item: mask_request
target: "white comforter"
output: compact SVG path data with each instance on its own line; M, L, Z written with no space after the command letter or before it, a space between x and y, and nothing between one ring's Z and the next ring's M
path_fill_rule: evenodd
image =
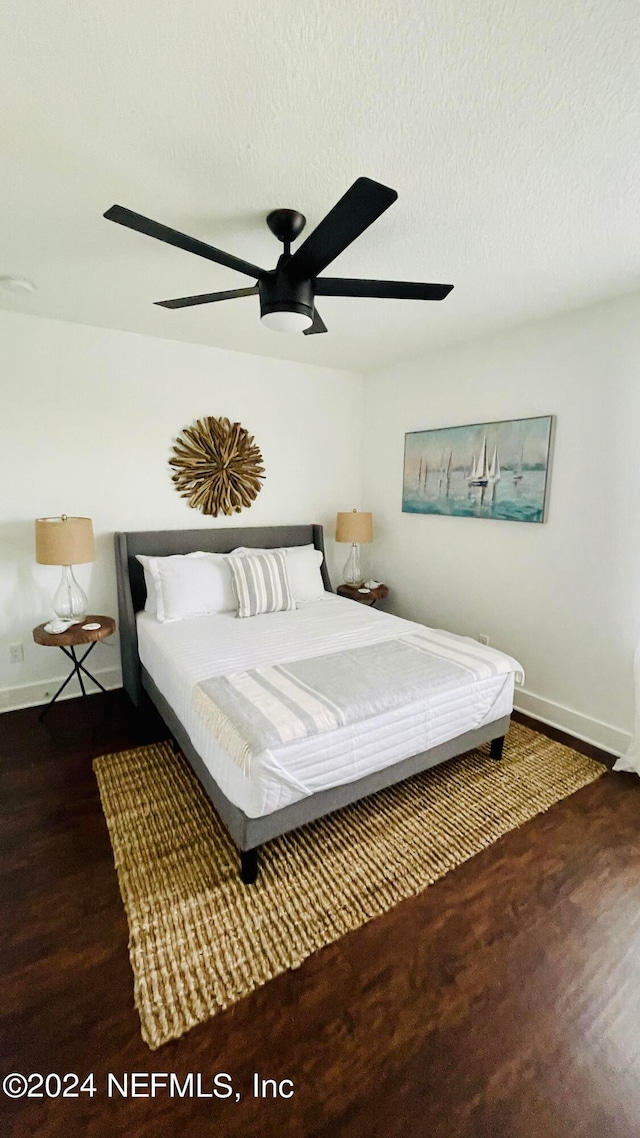
M322 600L301 605L297 610L241 620L231 613L160 624L150 614L138 614L139 658L182 722L223 793L250 817L259 817L323 789L352 781L510 713L512 708L514 677L521 667L512 659L510 671L487 679L443 687L438 685L420 701L325 735L302 739L261 753L253 760L250 775L244 774L215 741L192 707L193 686L205 679L271 663L291 661L397 638L422 627L328 593ZM494 658L494 651L471 642L475 650Z

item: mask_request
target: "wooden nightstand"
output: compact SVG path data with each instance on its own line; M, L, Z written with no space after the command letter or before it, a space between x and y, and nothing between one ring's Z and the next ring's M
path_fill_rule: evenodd
M44 623L32 630L35 643L46 646L58 646L73 663L72 670L67 678L41 713L39 718L42 722L50 708L73 677L77 675L82 693L91 719L91 713L82 676L83 672L102 692L107 691L84 666L84 662L97 643L115 632L116 624L113 618L102 615L88 615L79 623L73 624L63 632L55 634L46 631ZM82 657L78 658L75 651L75 647L86 644L90 645ZM92 629L84 628L88 624L96 624L100 627Z
M363 592L356 586L344 584L337 587L337 594L339 595L366 605L371 607L388 596L389 589L386 585L381 583L374 589L367 589ZM363 585L361 589L366 589Z

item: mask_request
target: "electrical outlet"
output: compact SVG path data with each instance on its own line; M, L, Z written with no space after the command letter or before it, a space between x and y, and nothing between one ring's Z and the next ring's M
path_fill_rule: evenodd
M477 638L480 643L488 646L490 642L488 635L484 634L478 634Z
M9 644L9 656L11 664L17 664L23 662L24 658L24 652L22 643Z

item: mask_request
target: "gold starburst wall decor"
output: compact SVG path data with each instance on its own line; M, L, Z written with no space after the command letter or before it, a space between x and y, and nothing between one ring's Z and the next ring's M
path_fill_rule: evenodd
M230 515L250 506L261 489L265 475L261 451L248 431L237 422L231 423L228 419L208 416L183 430L176 440L169 463L175 470L171 477L182 497L187 499L190 507L200 509L204 514L216 516L220 513Z

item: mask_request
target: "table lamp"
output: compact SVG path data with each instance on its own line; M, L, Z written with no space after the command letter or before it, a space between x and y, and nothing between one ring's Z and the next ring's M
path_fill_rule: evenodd
M355 509L351 512L341 512L337 514L335 538L336 542L351 542L351 550L344 569L344 583L351 585L362 585L363 581L360 565L359 554L359 545L363 543L370 543L373 539L373 531L372 514L368 512L359 512Z
M35 532L36 563L62 566L62 578L53 599L54 612L61 620L78 621L83 619L87 612L87 597L75 578L72 569L72 565L96 561L95 544L91 519L82 517L63 516L35 519Z

